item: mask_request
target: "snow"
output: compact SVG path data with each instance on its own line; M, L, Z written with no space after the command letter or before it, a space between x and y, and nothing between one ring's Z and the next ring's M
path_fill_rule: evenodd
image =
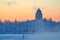
M24 34L24 38L23 39L23 34L0 34L0 40L60 40L60 32L42 32L44 33L40 33L30 34Z

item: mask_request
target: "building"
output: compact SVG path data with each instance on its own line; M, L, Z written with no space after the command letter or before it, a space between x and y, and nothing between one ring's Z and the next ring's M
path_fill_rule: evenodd
M15 18L15 21L14 22L10 22L9 20L5 22L1 22L1 19L0 22L0 34L16 34L25 33L29 33L42 32L51 31L52 32L56 32L60 31L60 22L57 22L57 23L54 21L52 21L51 17L50 20L45 19L47 18L43 19L42 17L42 13L40 9L38 8L35 15L35 20L30 20L19 22L21 21L18 22Z
M35 19L37 20L42 19L42 13L40 9L38 8L35 15Z

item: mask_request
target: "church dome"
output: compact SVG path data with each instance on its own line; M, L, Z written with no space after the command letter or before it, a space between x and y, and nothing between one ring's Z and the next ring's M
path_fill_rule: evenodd
M36 17L35 15L36 19L42 19L42 13L40 9L38 8L36 12Z

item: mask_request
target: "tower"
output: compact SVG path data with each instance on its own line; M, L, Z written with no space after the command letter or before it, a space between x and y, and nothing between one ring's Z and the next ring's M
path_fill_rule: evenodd
M37 20L42 19L42 13L40 9L38 8L35 15L35 19Z

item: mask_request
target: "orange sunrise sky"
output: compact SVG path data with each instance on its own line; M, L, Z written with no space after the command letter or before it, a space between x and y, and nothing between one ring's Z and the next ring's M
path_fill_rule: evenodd
M60 0L0 0L0 18L2 21L7 20L14 21L16 19L19 21L31 20L35 19L35 15L37 8L40 8L43 14L43 18L47 18L47 19L51 18L56 21L60 21Z

